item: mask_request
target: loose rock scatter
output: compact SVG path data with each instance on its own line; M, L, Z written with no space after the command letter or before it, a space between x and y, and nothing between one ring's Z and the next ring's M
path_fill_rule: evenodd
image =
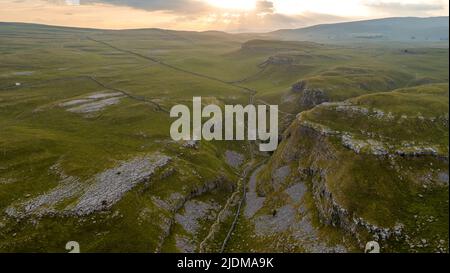
M126 162L121 163L118 167L107 170L99 174L93 178L82 183L78 178L65 175L58 164L50 169L57 171L62 179L59 185L53 189L28 201L8 207L5 211L10 217L19 218L23 218L32 215L40 216L50 214L64 214L87 215L97 211L108 209L120 200L126 192L128 192L138 184L148 179L154 174L156 170L163 167L169 163L172 158L159 154L154 154L149 156L136 158ZM63 201L72 198L76 200L59 211L54 207Z
M50 172L55 174L60 177L59 185L50 191L25 202L17 206L10 206L4 211L8 216L16 218L23 218L32 215L41 216L56 213L55 206L64 200L80 194L82 189L82 185L77 177L70 176L66 175L62 169L60 162L58 162L50 167ZM25 197L30 198L29 193Z
M98 112L104 110L106 107L118 104L125 96L120 92L105 92L101 93L97 93L80 98L75 99L59 103L59 106L66 109L69 112L81 114L86 114Z
M78 201L77 205L71 210L74 213L80 215L85 215L97 211L109 208L121 199L124 194L140 183L152 176L156 170L168 164L170 160L170 157L159 155L149 157L139 158L123 163L119 167L108 170L98 175L95 179L95 183L88 188Z
M102 110L108 106L114 105L119 103L121 98L117 97L113 97L115 98L110 98L97 101L84 104L68 109L67 111L75 113L88 113L97 112Z

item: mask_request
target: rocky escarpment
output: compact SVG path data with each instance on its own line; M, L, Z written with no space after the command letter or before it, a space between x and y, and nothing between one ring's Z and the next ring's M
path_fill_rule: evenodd
M203 182L201 184L190 187L184 187L178 191L173 193L167 198L162 199L156 196L152 196L152 202L163 212L162 215L168 215L160 225L162 231L158 236L158 242L154 252L159 252L163 251L163 247L172 237L175 241L175 246L179 252L195 252L199 250L199 243L201 240L201 233L205 227L209 225L217 216L222 208L221 204L218 203L213 200L207 200L201 199L210 194L216 194L225 192L228 193L234 191L234 186L227 177L219 174L217 177ZM174 228L178 226L182 232ZM228 217L228 215L223 215L223 217Z
M265 172L270 175L259 188L263 195L275 191L279 184L275 178L276 170L283 166L294 164L299 180L307 183L313 198L314 207L322 224L339 228L352 236L362 249L369 240L380 241L383 251L430 252L448 252L448 86L440 85L366 96L339 103L322 103L311 110L302 112L283 135L283 139ZM297 89L304 89L306 85L298 84ZM434 103L432 111L425 106Z
M286 55L276 55L274 56L270 56L264 64L281 65L292 65L295 61L295 60L292 56Z
M326 94L320 89L310 89L306 88L306 89L302 91L302 94L299 101L300 106L304 109L308 109L320 104L329 100Z
M62 240L70 239L83 228L96 231L92 235L95 240L100 239L107 244L116 236L123 236L123 230L127 230L127 238L136 239L133 243L133 247L141 243L140 250L156 252L178 251L189 252L198 251L200 242L204 239L212 223L220 216L220 224L231 216L231 206L230 214L222 213L227 198L236 188L234 177L227 172L228 168L203 169L189 163L186 158L208 154L199 143L188 145L169 142L177 153L168 153L156 152L138 155L112 164L108 167L89 177L79 177L67 172L66 158L62 157L57 162L46 169L56 183L41 191L29 192L3 210L3 214L0 218L1 238L14 238L14 242L1 244L0 249L18 248L32 240L41 242L46 235L45 229L56 221L64 230ZM217 249L214 237L205 244L206 248ZM80 242L86 249L90 239ZM29 227L33 233L25 233ZM54 249L60 249L60 241ZM131 227L125 225L132 222ZM242 159L238 156L232 159Z
M237 230L248 234L248 239L246 238L238 243L247 247L249 252L270 251L277 252L281 251L286 252L331 253L338 252L348 252L347 243L332 241L329 236L324 236L323 231L316 223L308 201L311 195L308 192L307 186L304 181L299 180L297 175L288 165L277 168L273 170L273 188L262 194L258 189L265 174L261 172L268 169L264 163L254 171L250 177L245 198L245 203L242 220L240 222L245 228L239 226Z
M301 181L309 181L311 190L320 221L324 224L340 228L353 236L362 248L368 240L377 240L388 249L397 243L412 252L428 249L445 253L449 249L441 242L446 242L445 234L433 235L428 234L426 229L409 224L414 213L403 215L390 211L391 202L405 208L398 208L408 210L409 202L420 202L411 206L423 205L427 207L433 205L431 201L427 204L419 204L428 202L423 195L438 191L448 191L448 181L441 175L446 172L447 161L441 157L426 155L421 159L414 155L413 159L423 165L416 170L403 170L411 158L395 155L388 156L375 153L371 154L359 155L354 151L347 148L338 139L333 131L328 131L312 127L297 120L284 135L284 140L276 156L275 167L290 162L298 162L297 168L298 176ZM408 192L418 188L425 189L425 193L407 197L403 196L402 189L385 193L395 195L382 201L375 198L383 199L379 192L385 189L372 188L359 197L352 196L355 192L348 187L360 188L361 186L356 179L363 179L378 186L385 181L378 181L376 175L371 179L371 172L388 172L383 178L388 180L391 175L393 183L387 183L381 187L399 183L405 186L404 192ZM361 162L373 160L375 162L386 161L378 166L365 165ZM358 173L349 173L360 168L368 174L362 176ZM371 200L363 204L358 204L360 197L364 197ZM390 221L383 221L381 210L387 210L386 217ZM437 220L432 215L414 216L423 218ZM439 206L444 206L449 199L439 201ZM440 225L445 227L445 218L440 218ZM428 176L428 180L423 179L424 172ZM405 174L398 178L399 172ZM369 206L377 207L373 211ZM363 170L365 168L375 168Z
M368 233L372 235L374 240L385 240L397 236L401 236L403 225L400 223L392 227L384 227L373 224L351 212L336 200L333 193L330 189L327 182L328 177L333 176L334 168L323 164L324 161L328 161L335 162L340 160L336 155L338 153L333 146L328 143L325 136L311 128L299 125L298 133L307 138L315 142L313 145L315 154L306 164L299 164L298 171L299 175L302 179L311 181L313 197L321 220L324 224L342 228L355 236L362 246L366 243L367 237L361 236L361 233Z
M284 102L294 104L298 109L303 110L301 111L310 109L319 104L330 101L328 96L325 91L320 88L315 88L309 85L306 80L302 80L294 84L293 84L288 95L285 97Z
M345 127L336 129L308 118L308 112L297 115L300 121L302 126L312 129L320 134L324 136L334 136L338 138L344 147L351 150L357 154L362 154L362 153L380 156L384 156L388 155L392 156L397 155L405 157L435 156L441 158L448 159L448 145L435 143L429 141L416 139L403 139L399 140L375 130L360 129L356 130L348 130ZM367 123L376 123L397 125L401 125L405 124L405 128L412 123L424 126L435 125L441 127L448 128L448 113L437 116L425 117L419 113L414 116L400 115L396 115L390 112L386 113L380 109L363 107L355 105L349 102L336 102L332 103L324 103L317 107L317 111L324 109L333 111L338 114L343 116L347 116L349 120L363 118L367 120Z

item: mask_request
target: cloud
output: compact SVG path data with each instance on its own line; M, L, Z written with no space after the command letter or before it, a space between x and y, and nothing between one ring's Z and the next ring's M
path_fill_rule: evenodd
M327 0L302 1L298 0L255 0L254 9L227 9L212 5L213 1L197 0L0 0L0 18L5 21L35 22L56 25L108 28L141 28L152 27L187 30L216 30L252 32L261 32L284 28L296 28L325 23L331 23L361 19L369 19L396 16L434 16L448 14L448 0L351 0L335 2ZM358 15L346 14L346 10L358 10ZM81 7L76 5L80 1Z
M80 5L80 0L65 0L65 3L68 5Z
M255 10L256 12L235 14L217 15L211 21L211 23L226 31L233 32L263 32L272 31L278 29L299 28L316 24L348 21L345 18L331 15L306 12L300 15L288 15L274 12L272 13L262 13Z
M417 14L443 10L445 9L445 5L442 1L417 2L413 3L411 2L407 3L403 2L379 1L365 1L365 6L377 10L378 12L402 14L408 13L412 13Z
M282 28L293 28L310 25L313 23L322 23L323 16L319 14L295 15L287 15L276 12L274 2L269 0L260 0L256 1L254 10L248 11L239 11L222 9L208 5L205 1L195 0L118 0L81 0L82 4L104 3L117 6L125 6L148 11L162 11L169 12L174 15L173 22L177 24L188 24L192 23L202 25L206 27L219 29L236 32L246 31L250 32L257 31L267 31Z
M261 0L256 2L256 6L255 9L257 13L274 13L274 6L273 2L264 0Z
M82 5L86 5L99 3L120 6L130 7L143 10L150 11L157 11L180 12L191 12L198 13L206 11L211 7L204 2L199 0L78 0Z

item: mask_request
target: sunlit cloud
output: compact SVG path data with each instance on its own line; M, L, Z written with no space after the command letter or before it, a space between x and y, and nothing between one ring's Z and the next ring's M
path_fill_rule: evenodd
M410 14L414 14L418 16L432 16L436 14L440 14L443 10L448 16L448 2L446 1L435 0L423 1L404 1L400 2L387 0L388 1L378 0L365 0L365 5L372 10L383 16L388 16L392 15L403 16Z
M68 5L76 5L76 6L80 5L80 0L65 0L65 3Z
M0 21L27 22L69 26L118 29L129 28L143 28L154 27L172 29L195 30L202 30L249 31L268 31L283 28L295 28L324 23L330 23L360 19L367 19L396 16L437 16L448 15L448 2L443 0L294 0L0 0Z
M213 6L220 8L226 9L243 10L251 10L255 8L256 4L257 1L253 0L229 0L225 1L221 0L205 0L207 3Z

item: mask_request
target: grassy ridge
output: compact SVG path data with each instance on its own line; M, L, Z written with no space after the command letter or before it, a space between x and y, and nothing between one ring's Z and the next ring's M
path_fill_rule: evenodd
M60 28L14 24L0 24L0 209L0 252L27 251L64 251L66 241L77 240L82 244L82 251L131 252L178 251L177 238L186 237L196 246L205 237L213 220L200 220L198 234L191 234L174 221L175 215L186 213L185 202L190 200L207 203L213 200L221 207L236 188L239 171L227 165L225 155L226 150L240 151L248 160L251 156L246 142L202 142L196 150L170 140L169 127L172 121L164 110L180 103L190 105L193 96L202 96L205 102L216 102L220 104L248 104L250 90L256 92L256 100L280 105L280 109L295 114L304 109L299 102L305 94L292 90L291 86L303 80L309 89L321 90L329 102L347 100L352 105L394 115L395 121L364 116L357 113L337 112L335 108L319 107L303 115L310 121L337 130L352 133L355 139L368 140L368 132L375 134L379 140L394 145L413 141L440 146L439 154L448 154L448 48L410 48L403 45L337 46L305 42L264 41L253 35L233 35L217 32L178 32L155 29L120 31ZM415 226L413 215L427 215L442 219L448 213L442 205L446 191L434 189L424 192L412 177L428 174L429 164L433 163L433 180L447 167L431 157L399 162L400 174L392 175L389 163L366 154L357 155L343 148L338 139L330 138L329 145L342 161L332 163L333 176L329 178L331 188L347 209L378 224L390 226L400 219L413 234ZM92 177L127 160L158 152L173 157L171 165L159 171L149 183L138 185L109 210L80 218L53 216L31 217L18 223L2 214L7 208L49 192L61 183L61 177L51 171L52 166L59 165L67 175L77 177L83 185L92 183ZM248 241L253 231L252 223L240 218L242 224L237 227L228 249L232 251L306 251L289 233L259 240ZM94 113L74 113L61 105L94 95L115 92L121 93L119 102ZM314 208L312 181L305 181L310 184L304 205L310 211L313 225L319 226L320 240L338 245L345 234L340 230L322 225ZM270 173L263 173L259 187L267 192L267 202L258 215L264 216L286 202L285 188L270 192ZM449 222L438 221L417 232L417 238L435 233L448 242L443 230ZM306 165L313 140L305 139L291 147L282 142L280 150L293 150L304 146ZM213 249L219 249L234 215L230 213L217 237L211 243ZM155 198L166 201L181 195L175 210L168 210L156 205ZM199 190L221 177L221 187L196 195ZM57 204L60 211L78 201L78 195ZM282 115L283 121L290 122L295 115ZM393 246L391 250L403 250L405 245ZM276 246L277 238L287 244ZM281 158L276 152L273 162ZM285 186L297 178L293 175ZM346 245L352 250L352 241Z

